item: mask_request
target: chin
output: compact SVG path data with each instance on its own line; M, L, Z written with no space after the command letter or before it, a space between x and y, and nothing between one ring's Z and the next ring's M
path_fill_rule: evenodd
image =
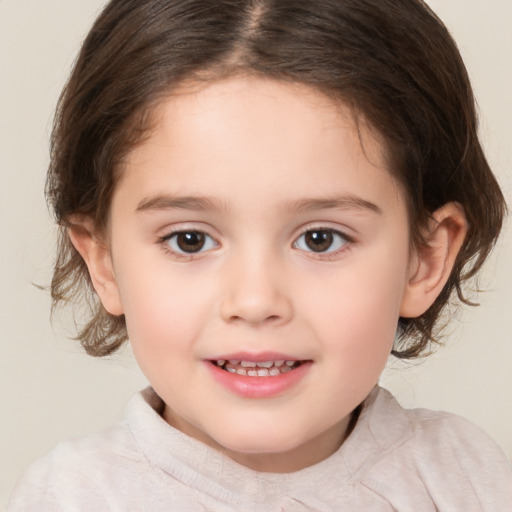
M222 444L223 448L229 451L244 454L272 454L285 453L298 447L294 444L285 446L279 442L271 442L267 439L256 439L252 440L248 439L241 439L237 442L232 441Z
M280 454L293 451L308 443L309 439L295 438L290 431L281 433L262 429L257 432L240 430L235 432L223 432L223 434L215 438L215 442L219 445L221 451L233 452L250 455L265 454Z

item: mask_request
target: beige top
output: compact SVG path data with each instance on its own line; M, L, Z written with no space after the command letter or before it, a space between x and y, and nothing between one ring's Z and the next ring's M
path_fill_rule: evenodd
M321 463L297 472L286 474L259 473L242 466L203 444L170 427L160 416L163 404L159 397L149 388L132 398L123 422L98 434L59 444L53 451L30 467L15 490L7 512L34 511L98 512L241 511L251 512L260 511L331 511L470 512L476 511L501 512L512 511L512 468L502 452L488 436L464 419L450 414L419 409L404 410L386 390L375 388L366 400L354 430L339 450Z

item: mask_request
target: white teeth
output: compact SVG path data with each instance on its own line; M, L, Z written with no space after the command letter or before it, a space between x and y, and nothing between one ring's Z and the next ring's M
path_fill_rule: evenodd
M242 376L259 377L279 376L280 375L292 371L300 362L296 360L257 361L237 360L228 360L220 359L215 361L218 367L228 371L233 374L237 374Z
M267 368L267 369L273 366L274 364L274 362L272 361L267 361L265 362L260 362L256 363L257 366L261 368Z
M254 367L263 368L271 368L272 366L279 367L286 363L286 365L291 366L295 365L297 361L291 361L293 360L287 361L282 360L272 361L266 361L258 362L243 360L242 361L236 360L229 360L229 363L234 366L241 364L240 365L245 368L256 368ZM216 361L220 367L226 362L223 360Z

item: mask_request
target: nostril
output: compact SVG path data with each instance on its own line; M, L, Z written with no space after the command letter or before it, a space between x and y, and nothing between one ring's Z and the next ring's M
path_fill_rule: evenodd
M243 286L241 282L239 285L230 291L220 304L220 314L224 321L231 323L246 323L254 326L262 324L272 325L276 325L288 322L293 317L293 308L290 298L285 294L276 289L269 289L262 286Z
M254 315L248 314L243 316L237 316L233 319L237 321L242 321L252 325L267 324L277 324L282 321L282 317L279 315L271 315L267 316L263 315Z

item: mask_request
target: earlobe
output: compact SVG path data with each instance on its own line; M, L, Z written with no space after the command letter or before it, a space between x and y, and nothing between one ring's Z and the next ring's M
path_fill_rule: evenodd
M94 224L92 219L88 217L75 215L71 218L67 230L68 235L73 245L86 263L93 286L101 301L105 309L112 315L118 316L124 313L115 276L113 270L111 257L109 249L106 243L102 238L95 235Z
M400 311L400 316L406 318L414 318L423 314L433 303L442 290L449 278L458 254L466 236L468 227L463 208L457 203L451 202L446 204L434 212L425 234L425 244L418 248L411 258L410 269Z

